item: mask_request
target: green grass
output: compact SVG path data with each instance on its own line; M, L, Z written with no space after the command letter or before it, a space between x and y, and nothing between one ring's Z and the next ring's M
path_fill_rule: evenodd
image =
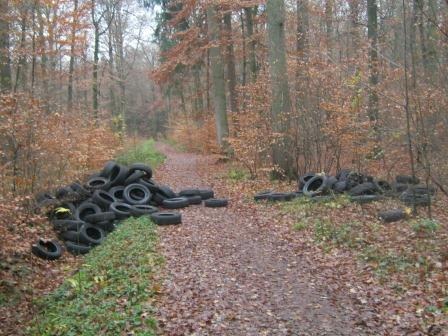
M238 168L231 168L227 173L227 177L228 179L236 182L238 181L247 180L249 176L249 174L244 169Z
M129 149L121 154L117 158L117 162L122 164L129 165L135 163L143 163L148 164L152 167L156 167L160 164L164 162L165 156L157 151L155 148L155 142L152 138L139 144L133 148Z
M422 218L420 219L414 220L411 224L411 226L414 232L418 234L425 234L429 235L435 233L438 229L440 225L437 221L427 218Z
M153 292L152 277L162 263L162 258L155 252L156 236L155 227L148 217L126 219L113 233L108 236L105 242L91 251L85 258L84 263L79 270L73 277L68 279L54 292L37 302L39 312L27 331L28 335L44 336L55 335L73 336L78 335L86 336L131 334L143 336L155 334L156 325L149 302Z

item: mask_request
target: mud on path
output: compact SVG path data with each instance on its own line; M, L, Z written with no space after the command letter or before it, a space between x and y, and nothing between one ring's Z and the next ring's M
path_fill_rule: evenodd
M245 206L243 200L231 198L229 207L216 209L199 206L191 206L182 210L183 224L178 226L159 227L161 253L165 259L165 272L162 276L162 287L156 305L161 334L166 335L362 335L368 334L356 322L353 316L355 309L335 300L329 293L315 285L309 263L300 257L300 247L285 240L272 224L272 217L257 208ZM158 169L156 179L173 187L176 191L191 187L213 187L217 196L226 197L224 186L209 173L215 169L213 157L178 152L167 145L158 144L158 149L168 156L165 164Z

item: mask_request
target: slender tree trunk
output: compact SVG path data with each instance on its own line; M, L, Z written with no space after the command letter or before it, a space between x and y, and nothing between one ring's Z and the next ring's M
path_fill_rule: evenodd
M109 30L108 37L108 50L109 60L108 64L109 80L110 84L109 85L109 96L110 102L109 107L110 113L112 116L116 116L116 101L114 85L115 78L114 77L114 58L113 41L112 30Z
M36 59L37 61L36 52L36 14L38 3L37 5L37 0L35 0L33 4L32 13L32 56L31 77L31 95L35 94L34 93L35 83L35 79Z
M290 141L287 132L290 125L290 119L291 105L287 75L285 37L285 5L283 0L268 0L266 6L267 17L268 47L272 96L271 111L273 132L278 135L274 143L272 157L274 166L279 168L287 177L292 178L294 175L292 158L290 152ZM273 172L274 177L281 177L277 172Z
M194 102L196 111L195 112L196 117L197 115L197 120L200 120L199 116L202 115L204 108L202 93L201 80L200 76L201 74L201 65L198 63L193 66L192 72L193 70L194 86Z
M73 104L73 84L74 80L73 79L74 75L75 55L76 33L78 21L78 0L73 0L74 7L73 12L73 18L71 30L71 40L70 53L69 70L68 93L68 111L72 112Z
M216 17L217 13L215 7L212 5L208 5L207 10L208 34L210 42L214 44L209 50L210 52L210 60L212 76L213 90L213 99L215 112L217 136L217 141L221 148L227 151L227 146L225 138L227 138L229 134L226 106L225 84L224 77L224 71L220 48L216 45L219 40L219 24Z
M333 35L333 12L334 0L326 0L325 3L325 21L326 37L327 51L331 58L333 55L333 45L332 41Z
M11 63L9 50L10 40L10 30L7 15L9 11L8 1L2 0L0 3L0 88L1 92L11 91Z
M232 32L231 13L224 14L224 26L226 38L226 54L227 76L229 97L231 112L236 113L238 112L238 108L236 88L237 83L236 76L235 59L233 47Z
M379 78L378 77L378 50L377 52L378 44L378 26L377 11L378 9L376 0L367 0L368 29L369 49L369 94L368 113L370 121L374 123L374 130L378 138L378 111L379 113L378 105L379 101L378 100L377 87Z
M242 41L242 85L245 86L246 84L246 72L247 66L246 43L246 39L245 26L244 17L242 12L240 12L241 27Z
M92 104L93 110L93 114L95 121L98 121L99 96L98 79L98 73L99 51L99 28L96 24L96 26L94 26L94 53L93 70L92 93L93 97L92 98L93 106Z
M256 41L254 37L254 13L257 7L250 7L248 8L244 8L246 19L246 24L247 38L249 42L249 66L251 77L251 82L255 82L257 76L257 72L256 49Z
M21 22L20 26L21 31L21 35L19 47L19 59L17 67L16 72L14 87L13 91L16 92L20 84L24 90L26 86L26 63L25 50L26 32L27 26L28 6L25 2L20 8L21 16Z

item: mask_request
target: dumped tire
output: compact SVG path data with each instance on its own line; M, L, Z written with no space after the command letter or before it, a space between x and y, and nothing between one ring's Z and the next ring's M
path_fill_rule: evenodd
M338 181L338 179L336 177L332 176L328 176L327 179L327 187L328 189L332 189L334 186Z
M212 198L204 201L204 205L207 207L217 208L220 207L226 207L228 204L228 200L226 199L220 199Z
M145 176L145 172L141 171L135 171L129 175L125 180L123 184L126 186L130 184L135 183L141 178Z
M92 190L102 189L105 190L109 188L110 186L110 182L107 178L99 176L97 177L93 177L89 179L86 183L86 187Z
M76 210L75 214L75 218L78 220L85 221L86 217L87 216L93 214L97 214L102 212L101 208L96 204L89 202L83 202Z
M420 180L416 177L411 176L407 175L400 175L396 176L396 182L402 184L416 184L420 183Z
M333 189L335 192L342 193L347 190L347 181L340 181L334 184Z
M152 195L148 188L143 185L134 183L127 186L124 190L123 195L125 202L126 202L132 205L144 204L148 204L150 200Z
M274 192L272 192L268 194L266 199L269 201L273 202L290 201L294 198L294 197L293 193Z
M125 187L123 186L114 186L116 187L112 187L109 191L109 194L118 202L122 202L124 201L124 197L123 195Z
M381 196L377 195L361 195L357 196L350 196L350 201L353 202L361 204L364 204L376 201L383 199Z
M80 230L71 230L62 232L59 234L59 238L64 241L69 241L77 243L81 242L80 237Z
M268 199L268 196L273 192L270 190L265 190L267 191L263 191L258 193L254 196L254 199L255 201L266 200Z
M431 195L427 194L418 194L407 191L405 191L400 195L399 200L408 205L423 206L429 206L431 203Z
M166 197L171 199L174 198L178 197L178 196L172 189L165 185L160 185L159 184L157 193L161 194Z
M348 191L349 195L354 196L369 195L373 195L379 192L378 188L377 187L374 183L369 182L365 182L365 183L360 184L352 188Z
M52 222L54 230L59 231L78 231L85 223L84 221L76 220L53 220Z
M93 248L90 246L85 244L72 242L70 241L66 241L65 244L67 251L74 255L79 255L86 254Z
M193 196L187 197L189 205L198 205L202 203L202 197L199 195L195 195L197 196Z
M156 212L151 214L151 219L158 225L173 225L180 224L181 222L181 214L176 212Z
M45 201L50 200L55 200L55 197L50 194L51 193L45 192L40 192L35 195L35 200L38 204Z
M103 168L99 175L99 176L107 178L111 177L110 176L112 171L117 164L117 162L113 161L108 161Z
M377 187L382 193L386 194L391 192L392 191L392 187L390 183L388 181L384 180L379 180L375 182L377 186Z
M163 201L169 198L159 193L154 193L151 200L153 204L160 206L163 205Z
M115 229L115 225L113 221L101 221L103 222L98 222L91 225L93 225L101 229L105 232L111 232Z
M406 213L401 209L394 209L390 210L384 211L379 212L378 217L380 220L386 223L389 223L401 220L405 218L406 218Z
M85 221L89 223L94 223L106 221L111 221L115 219L116 217L115 213L112 211L106 211L108 212L104 212L93 214L88 215L85 217Z
M67 198L72 195L73 195L74 191L70 187L66 186L67 187L62 187L57 189L55 192L55 197L58 199L62 199Z
M55 260L60 258L62 254L62 248L60 244L56 241L54 240L46 240L41 238L40 237L36 243L32 245L31 250L33 254L40 258L47 260Z
M198 189L186 189L182 190L178 193L180 197L181 196L185 196L186 197L200 195L200 190Z
M409 185L406 191L407 193L421 195L429 195L434 196L436 192L436 190L434 187L430 186L427 187L426 185Z
M110 178L110 187L112 187L123 184L129 172L128 168L119 164L116 164L112 169L110 173L109 180Z
M299 191L301 191L305 185L309 180L315 176L315 173L311 172L309 173L307 173L299 177Z
M157 207L149 205L135 205L131 207L131 215L134 216L150 215L151 214L159 211L159 209Z
M109 208L111 203L117 201L111 194L103 190L97 190L93 193L92 198L92 202L104 209L108 209Z
M394 182L394 183L391 184L392 189L394 193L401 193L407 190L408 189L408 185L406 184Z
M95 226L88 224L82 226L79 232L80 243L81 242L87 245L92 245L92 246L101 244L103 241L105 237L105 232L101 229Z
M80 196L80 197L87 198L91 196L91 192L85 188L79 183L77 182L75 182L70 185L70 188Z
M308 180L305 185L304 184L303 191L304 195L311 197L322 194L323 193L328 190L327 189L327 180L326 176L315 175L315 176Z
M336 179L337 177L338 181L345 181L349 178L347 177L353 172L349 169L342 169L336 174Z
M141 171L145 173L145 175L144 175L147 179L151 179L153 173L151 167L147 165L140 163L134 163L136 164L132 164L129 168L129 173L132 173L136 171Z
M201 196L202 200L211 199L209 198L214 198L214 191L211 189L199 189L199 195Z
M120 202L115 202L110 205L110 210L115 213L116 219L123 219L127 218L132 215L131 214L132 210L132 206L126 203Z
M186 207L189 205L189 201L187 197L180 197L176 198L168 199L163 200L162 204L163 206L164 207L168 209L177 209Z

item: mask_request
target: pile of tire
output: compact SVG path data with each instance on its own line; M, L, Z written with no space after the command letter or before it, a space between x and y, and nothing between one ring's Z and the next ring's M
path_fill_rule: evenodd
M101 244L107 235L114 230L120 221L129 217L150 216L154 223L161 225L175 225L181 223L181 213L172 210L203 203L208 207L222 207L227 206L227 199L214 199L214 192L210 189L186 189L176 193L170 187L157 183L152 177L153 171L148 165L137 163L126 167L113 161L108 161L100 173L90 176L84 184L77 182L58 189L53 193L41 193L36 196L37 206L46 210L58 238L64 242L66 250L75 255L86 254L94 247ZM49 240L39 239L32 247L32 251L35 255L45 259L51 260L59 258L63 250L62 246L55 240Z
M331 199L336 194L347 194L351 201L362 204L380 200L386 197L397 197L407 205L428 205L435 193L435 188L419 185L420 181L412 176L402 175L396 176L395 182L390 183L382 179L377 179L372 176L367 175L347 169L342 169L334 176L322 174L310 173L300 176L298 182L298 190L294 192L284 193L275 192L269 190L258 193L253 197L257 201L261 200L276 201L289 201L298 197L307 197L313 201L319 201Z

